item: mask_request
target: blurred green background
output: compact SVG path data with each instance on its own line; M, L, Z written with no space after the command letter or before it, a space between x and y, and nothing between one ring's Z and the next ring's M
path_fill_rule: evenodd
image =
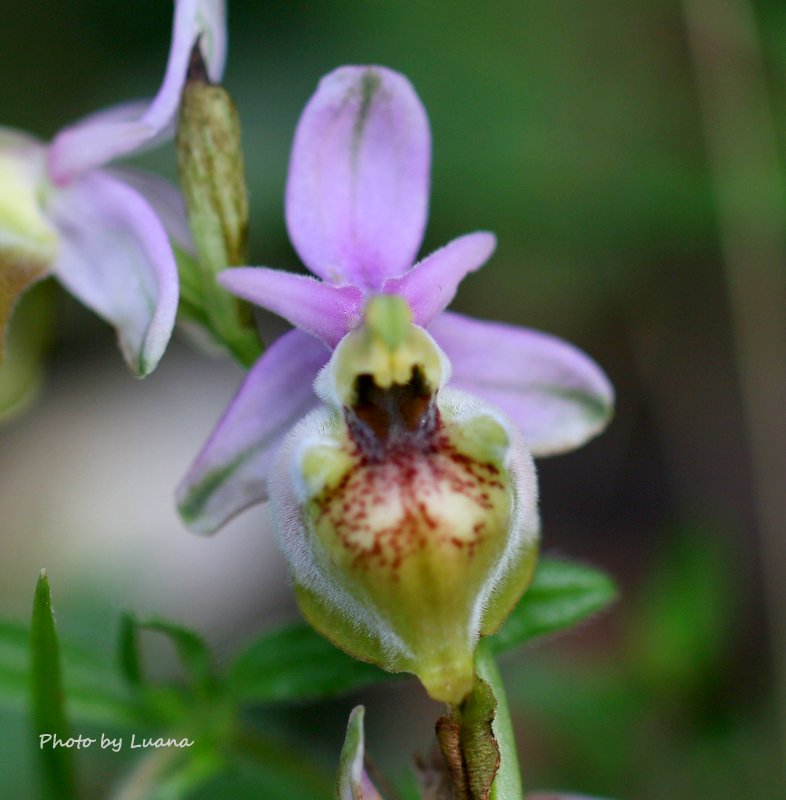
M540 463L545 550L606 567L624 589L617 608L592 624L505 661L527 787L562 788L630 800L775 800L784 796L783 748L776 690L786 593L773 577L784 562L785 501L762 489L773 468L750 438L770 431L770 450L783 440L785 396L768 415L751 415L751 384L770 389L746 359L745 330L777 360L786 344L786 330L758 331L756 309L741 304L723 244L750 196L761 202L762 235L780 236L786 218L780 164L786 127L786 6L773 0L683 4L669 0L539 0L482 4L465 0L423 0L417 3L229 0L230 48L225 83L236 99L243 124L251 202L253 263L300 270L283 225L283 193L289 146L298 115L322 74L343 63L382 63L408 74L429 112L434 144L431 215L423 253L475 228L495 231L500 245L490 264L463 284L454 307L473 315L541 328L574 342L604 366L618 392L618 413L609 431L580 452ZM38 567L48 567L62 628L74 637L108 639L117 609L138 606L190 621L227 654L254 631L295 614L263 513L252 512L216 539L202 542L186 532L171 509L171 493L240 379L237 368L175 343L155 375L140 385L125 373L110 330L54 288L45 286L17 313L13 334L45 355L40 372L22 370L14 391L37 379L41 393L0 430L0 602L5 617L26 618ZM0 42L2 123L48 137L67 121L116 101L154 93L162 74L170 36L171 4L162 0L109 3L104 0L4 0ZM427 749L436 709L411 685L365 695L370 751L394 776L403 772L410 751ZM331 770L353 697L317 708L280 709L264 717ZM0 777L21 798L32 792L24 716L10 711L1 717ZM782 288L786 263L754 253L744 285ZM171 145L140 160L141 165L175 177ZM90 773L98 797L121 764L105 756ZM708 49L716 61L696 62L695 40L723 20ZM739 127L702 125L711 109L739 122ZM770 117L751 101L748 85L760 88ZM736 193L721 208L728 174L736 175ZM163 675L172 668L165 652L152 654Z

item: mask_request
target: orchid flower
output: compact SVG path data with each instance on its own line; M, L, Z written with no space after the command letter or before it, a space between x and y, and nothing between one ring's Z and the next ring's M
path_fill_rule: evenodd
M151 372L163 354L174 326L178 297L178 273L168 234L183 248L191 245L180 194L170 184L155 176L135 171L107 169L109 162L145 150L170 135L193 46L199 41L211 80L220 80L226 58L225 0L176 0L171 48L163 82L152 102L131 102L99 112L61 130L49 145L12 129L0 128L0 345L14 303L25 288L50 273L78 299L117 329L121 351L132 370L141 377Z
M405 299L416 325L426 329L452 365L450 387L465 391L501 410L517 427L530 453L538 458L576 448L603 429L610 416L614 392L600 368L578 349L552 336L512 325L479 321L446 310L464 276L483 265L495 249L495 236L479 231L458 238L415 264L427 218L431 152L429 124L424 108L407 78L384 67L342 67L324 78L302 114L294 139L286 195L286 217L290 237L300 257L316 278L259 267L228 269L218 278L232 292L289 320L296 328L275 341L253 367L178 490L179 507L185 520L198 532L213 532L241 510L268 498L268 479L276 454L288 430L320 403L312 385L338 343L362 322L367 301L375 295L395 294Z

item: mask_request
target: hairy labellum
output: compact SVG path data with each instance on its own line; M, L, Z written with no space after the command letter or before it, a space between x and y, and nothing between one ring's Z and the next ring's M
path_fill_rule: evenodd
M331 406L312 412L289 435L278 458L270 491L285 553L290 561L301 607L310 622L345 651L390 670L415 672L435 699L458 703L472 686L474 648L479 636L496 630L528 584L535 561L538 527L535 474L531 459L512 427L497 412L467 394L440 387L448 373L448 364L429 335L405 320L388 342L379 334L374 305L370 303L364 328L347 335L318 381L318 388ZM404 303L398 297L378 298L384 304Z

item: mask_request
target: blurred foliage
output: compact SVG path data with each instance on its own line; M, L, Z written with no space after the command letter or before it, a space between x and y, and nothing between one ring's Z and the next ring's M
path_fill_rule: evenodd
M734 685L744 611L738 604L740 575L735 574L735 555L718 531L706 526L673 530L644 583L632 592L626 608L621 608L620 642L604 654L532 653L509 678L509 691L525 722L525 764L529 782L542 786L569 786L592 795L636 798L640 800L704 800L736 800L741 797L775 800L780 797L780 764L777 740L771 733L771 709L760 684ZM575 669L576 658L581 658L581 670Z
M739 575L734 571L735 555L718 531L705 526L673 530L643 583L628 593L627 604L616 617L618 643L611 648L573 651L570 637L553 646L507 662L505 670L515 717L524 719L523 761L527 786L571 787L600 796L634 797L641 800L752 797L777 800L778 747L769 734L766 698L757 684L731 688L740 640ZM61 648L73 734L107 730L120 737L186 735L200 745L163 764L149 797L211 798L225 793L238 798L330 797L335 766L302 735L307 718L288 717L287 706L299 698L327 696L395 677L350 660L302 624L263 635L237 656L233 665L218 671L208 650L196 634L161 620L137 620L127 615L121 620L116 661L67 642ZM496 640L497 650L567 627L594 613L614 597L614 588L602 574L567 562L544 560L531 590L512 617L512 629L523 633L519 639L501 633ZM0 627L0 707L19 710L25 706L28 636L26 627L5 622ZM126 750L108 762L105 753L74 753L84 783L98 796L120 767L125 785L139 781L149 768L145 757L133 759ZM162 682L146 677L138 646L144 630L168 637L184 665L185 682ZM10 786L25 786L26 759L18 759L6 773ZM412 796L411 780L400 777L406 797ZM284 716L270 711L283 702ZM247 709L239 714L238 699Z
M81 724L98 722L123 731L127 749L131 738L190 740L193 747L153 749L139 755L123 780L132 796L166 799L210 796L203 793L231 791L233 797L329 797L332 781L311 763L306 751L296 743L283 743L268 729L256 727L240 713L240 703L299 701L333 695L396 677L344 655L303 623L262 636L237 658L225 681L219 673L207 646L195 632L161 619L138 620L126 612L121 616L114 664L100 652L87 652L70 644L60 648L53 615L48 579L43 571L36 588L31 627L0 621L0 707L23 708L30 689L33 736L50 733L65 741L85 734ZM512 613L513 631L490 640L490 651L508 649L537 636L567 628L605 607L615 596L614 584L599 570L548 560L542 562L533 581L534 591L527 593ZM37 748L45 797L74 798L74 765L93 762L95 741L85 750L43 744ZM144 630L165 636L174 647L186 675L184 684L161 683L146 677L139 646L139 637ZM101 690L115 685L114 693Z

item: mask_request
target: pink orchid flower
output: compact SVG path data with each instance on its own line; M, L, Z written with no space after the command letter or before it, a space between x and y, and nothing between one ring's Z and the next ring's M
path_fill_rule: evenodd
M12 129L0 128L0 335L4 330L15 300L27 286L50 273L72 294L117 329L121 350L132 371L143 377L155 368L167 345L173 329L178 301L178 274L168 233L177 244L190 249L190 238L180 195L167 181L139 171L107 169L109 162L148 149L171 135L192 48L199 41L211 79L220 80L226 56L225 0L176 0L171 48L163 82L154 100L123 104L94 114L61 130L49 145Z
M430 132L426 112L407 78L381 66L348 66L326 75L304 110L295 134L286 193L286 217L290 237L303 262L317 278L260 267L231 268L219 276L220 283L232 292L289 320L296 328L275 341L253 367L178 490L179 507L185 520L198 532L211 533L240 511L267 498L267 480L276 452L289 429L320 402L313 390L313 382L338 342L361 322L365 303L374 294L397 294L407 299L415 324L427 329L453 365L450 386L467 391L501 409L520 430L532 455L543 456L574 449L602 430L610 417L614 393L605 375L593 361L570 344L549 335L510 325L481 321L445 311L463 277L483 265L495 249L495 236L480 231L459 237L415 264L427 220L431 153Z

